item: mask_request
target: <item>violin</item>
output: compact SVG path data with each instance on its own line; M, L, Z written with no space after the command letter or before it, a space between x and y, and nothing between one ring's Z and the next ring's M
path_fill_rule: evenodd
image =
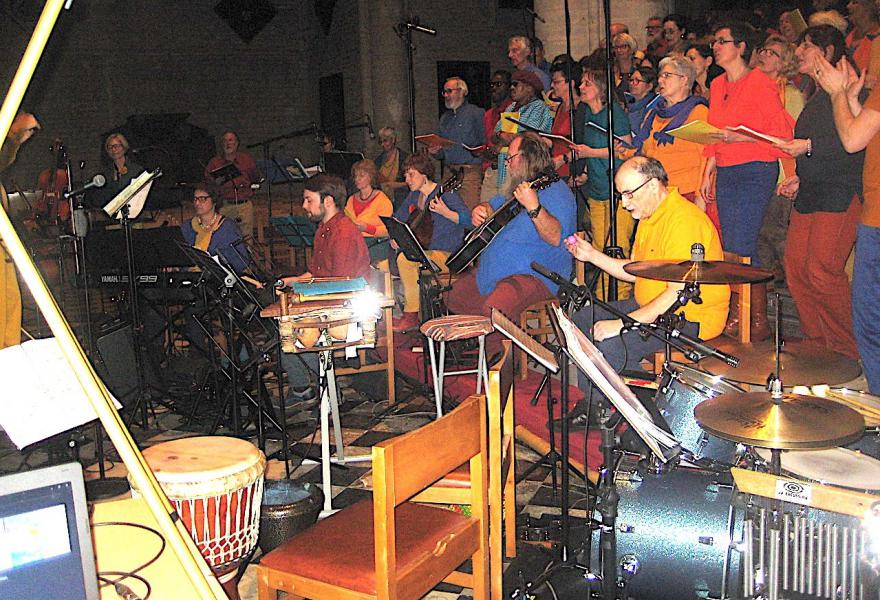
M68 221L70 214L70 208L68 203L63 197L63 193L68 189L69 181L67 166L68 156L61 140L56 138L50 150L53 155L53 165L39 173L37 188L43 193L38 196L38 201L34 203L32 218L36 224L44 223L55 224Z
M433 236L433 216L428 205L430 201L426 198L423 206L420 209L417 204L414 210L410 213L407 223L418 241L426 249L428 249ZM452 176L438 186L437 192L434 198L442 198L443 194L449 191L454 191L461 187L462 183L461 172L454 172Z

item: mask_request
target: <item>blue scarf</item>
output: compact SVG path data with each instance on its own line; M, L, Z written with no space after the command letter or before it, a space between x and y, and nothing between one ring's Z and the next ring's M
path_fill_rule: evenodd
M709 101L701 96L692 95L672 106L666 106L666 98L661 98L647 114L636 136L634 143L640 153L644 143L651 134L654 118L671 119L669 123L660 131L654 132L653 136L659 145L674 144L675 138L666 132L682 126L694 108L699 105L708 106Z

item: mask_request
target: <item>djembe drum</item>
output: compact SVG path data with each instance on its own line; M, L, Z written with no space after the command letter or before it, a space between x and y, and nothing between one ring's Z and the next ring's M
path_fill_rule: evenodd
M200 551L230 597L237 600L237 573L241 562L247 558L257 543L266 459L262 452L252 444L242 439L219 436L199 436L161 443L144 450L143 455Z

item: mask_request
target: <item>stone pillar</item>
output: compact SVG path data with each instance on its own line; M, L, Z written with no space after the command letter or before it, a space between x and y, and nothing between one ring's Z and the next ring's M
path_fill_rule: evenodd
M406 68L406 61L403 44L392 28L401 21L404 10L404 0L388 0L381 2L360 0L358 7L363 25L359 28L361 93L363 112L372 116L376 133L381 127L392 126L397 130L400 148L409 148L408 106ZM375 150L376 143L367 139L367 148Z
M591 52L605 39L604 5L602 0L569 0L569 9L571 17L571 53L577 59ZM611 0L611 22L621 22L626 24L641 48L646 45L644 28L648 18L652 16L663 16L670 12L673 4L672 0ZM535 22L536 35L543 41L547 60L566 51L565 33L564 0L535 0L535 10L547 23Z

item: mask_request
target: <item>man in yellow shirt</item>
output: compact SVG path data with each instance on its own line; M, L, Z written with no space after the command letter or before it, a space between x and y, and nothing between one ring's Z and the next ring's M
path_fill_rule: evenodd
M639 223L630 260L612 258L595 249L589 242L575 238L566 241L567 248L579 260L592 263L614 277L634 284L635 297L611 305L640 323L651 324L675 303L682 284L637 278L624 271L624 266L633 261L658 260L686 261L691 259L691 246L698 242L705 247L705 261L723 260L722 246L716 229L703 211L680 195L675 187L668 187L668 176L661 163L654 158L636 157L625 162L618 171L615 181L622 205ZM642 339L637 331L623 331L623 321L599 307L587 307L574 315L574 321L583 331L591 331L598 348L614 369L638 369L640 359L663 348L663 342L652 336ZM727 316L730 290L728 285L701 285L700 290L701 305L690 302L677 312L685 318L679 329L686 334L708 340L718 336L723 330ZM589 383L582 375L580 386L587 392ZM585 414L585 405L573 412Z

